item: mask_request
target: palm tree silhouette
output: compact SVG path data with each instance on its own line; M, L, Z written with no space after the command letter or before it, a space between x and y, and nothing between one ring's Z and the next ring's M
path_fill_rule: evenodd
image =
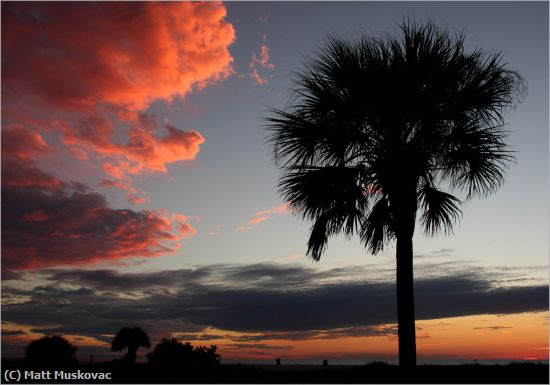
M491 54L479 49L466 54L463 33L452 34L430 22L421 25L409 20L401 23L399 37L372 38L365 36L353 41L336 37L330 38L325 48L299 72L295 74L295 87L288 108L271 110L272 116L267 118L269 132L268 141L273 145L275 162L282 170L279 187L292 212L312 222L307 252L317 262L325 250L329 236L342 233L349 237L357 233L365 247L373 254L382 251L389 241L396 240L396 271L399 362L402 367L416 367L416 356L413 281L413 237L418 209L420 213L419 221L427 235L452 231L452 226L461 215L460 205L475 196L482 197L494 192L503 182L506 168L514 159L506 144L507 132L503 130L505 112L523 98L525 83L519 74L506 68L499 53ZM463 193L462 201L452 193Z
M115 336L112 342L111 350L116 352L121 351L127 348L128 350L124 358L127 362L134 363L136 360L137 351L139 347L149 348L151 345L148 335L139 327L123 327Z

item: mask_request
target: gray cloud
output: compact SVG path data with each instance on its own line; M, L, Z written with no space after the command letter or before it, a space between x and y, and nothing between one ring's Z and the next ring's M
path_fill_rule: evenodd
M21 335L26 334L24 331L20 330L2 330L1 334L5 336Z
M490 326L486 327L474 327L474 329L478 330L482 330L486 329L487 330L500 330L507 329L511 329L514 327L500 326Z
M33 332L85 335L110 343L110 336L124 326L138 325L143 327L154 342L173 333L180 338L206 341L222 337L231 338L237 343L256 343L267 340L283 340L328 339L349 336L395 336L395 328L378 326L396 323L395 288L394 282L377 280L364 282L365 272L373 267L349 267L330 270L324 270L298 265L255 264L247 266L233 265L213 265L187 269L141 273L121 273L110 270L45 270L33 272L33 276L39 278L41 285L25 289L15 288L3 283L2 317L6 321L35 326ZM501 314L548 310L548 285L515 286L503 287L490 280L488 271L454 271L453 275L436 278L430 276L418 276L415 282L416 316L418 320L432 319L479 314ZM208 333L208 327L245 333L237 337ZM60 325L53 328L44 325Z

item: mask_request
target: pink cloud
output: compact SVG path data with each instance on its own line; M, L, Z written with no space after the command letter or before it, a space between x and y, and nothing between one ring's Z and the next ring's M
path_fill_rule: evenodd
M9 269L23 269L61 265L76 265L141 257L156 257L177 251L181 239L193 236L197 232L188 222L192 217L174 217L162 210L123 210L110 207L104 195L94 192L83 184L66 181L37 167L36 158L49 152L50 148L40 134L23 126L23 122L41 130L60 132L66 151L61 152L82 160L100 161L103 172L111 177L102 181L101 186L122 189L133 204L144 203L148 198L133 186L131 176L146 172L166 172L169 164L196 158L204 138L198 131L181 129L168 124L157 128L156 116L142 114L154 100L169 101L228 78L233 72L229 46L235 41L235 29L225 20L226 8L222 2L108 2L98 3L12 2L2 6L2 119L2 200L7 203L2 211L2 245L3 267Z
M129 195L128 200L131 204L137 205L146 203L150 201L150 198L148 197L132 195Z
M32 159L40 155L44 155L49 152L48 146L41 135L21 125L10 125L12 126L2 127L2 152L4 156L18 158L16 159L27 160Z
M258 67L263 69L270 70L274 69L274 64L270 62L270 58L269 47L263 43L260 47L260 51L258 55L255 53L252 54L249 66L251 68L251 72L248 74L259 84L263 84L267 83L267 78L260 75L258 71Z
M20 125L11 125L13 126L2 127L2 142L1 146L2 152L2 185L7 187L28 186L55 187L62 185L62 181L56 177L45 172L35 167L33 159L39 156L47 154L50 150L47 144L44 140L41 135Z
M268 69L273 69L274 65L268 61L270 60L269 47L266 45L261 45L260 48L260 52L258 56L254 53L253 54L251 58L250 67L253 68L258 64L263 68Z
M170 102L176 97L183 97L193 91L225 79L234 72L229 47L235 40L235 29L226 19L226 8L222 2L190 2L88 3L22 2L6 4L3 8L2 35L2 73L3 119L8 116L13 122L30 121L63 132L67 154L82 160L104 158L102 169L110 177L120 179L145 172L167 172L167 164L195 159L205 138L198 131L180 129L168 124L157 129L154 116L140 114L155 100Z
M283 215L288 213L288 203L284 203L276 207L256 212L249 221L247 226L240 226L234 231L238 232L242 232L251 230L259 224L263 222L268 220L274 214Z
M285 203L270 209L260 211L255 213L254 216L261 216L274 214L278 214L282 215L288 213L288 207L289 207L288 203Z
M100 184L100 187L113 187L127 192L134 193L136 192L136 189L130 184L129 183L115 180L107 179L103 179Z
M88 152L82 148L76 147L68 147L67 150L71 155L73 157L80 160L89 160L90 158Z
M253 68L249 75L250 75L251 78L254 79L257 84L262 85L267 83L268 82L267 78L260 76L256 68Z
M187 216L181 214L173 213L172 218L174 222L177 229L178 229L180 236L184 239L193 236L197 234L197 230L187 222L190 220L196 219L195 217L191 217Z
M148 210L139 211L111 209L102 195L90 192L79 192L67 186L50 190L34 186L22 188L3 189L3 195L13 203L8 208L3 210L2 230L4 235L2 247L2 268L20 270L61 265L79 265L137 257L155 257L168 254L176 250L173 243L180 238L173 233L172 223L156 211Z
M126 193L126 197L128 202L134 205L144 204L150 201L150 197L139 191L133 186L131 180L127 178L117 180L109 179L104 179L100 182L99 187L109 188L109 187L118 189Z
M2 150L2 269L21 270L62 265L79 265L141 257L153 258L171 253L178 249L180 240L197 233L192 227L186 226L186 217L180 214L172 217L163 210L144 210L112 209L103 195L93 192L84 184L64 181L38 168L32 159L20 159L31 153L33 142L21 144L17 151L3 150L17 147L12 141L21 138L19 134L3 136ZM37 138L25 131L25 137Z
M74 126L63 124L59 125L59 129L64 132L64 143L90 149L101 156L111 159L103 164L103 170L112 177L121 179L128 175L137 174L147 171L167 173L167 165L175 162L194 159L200 150L200 146L206 139L198 132L193 130L187 131L179 129L166 123L163 128L164 134L160 137L155 131L160 131L156 126L155 118L147 115L140 115L140 119L134 122L128 132L128 142L123 144L115 143L113 139L114 133L112 122L99 116L89 116Z
M252 218L249 222L249 224L254 225L255 225L264 221L270 218L267 216L262 216L260 217L256 217Z
M233 59L228 49L235 39L235 29L225 19L227 10L221 2L210 2L70 3L41 3L11 3L3 7L2 45L4 97L12 97L14 92L33 95L43 102L65 109L88 110L100 103L109 103L128 110L143 110L153 101L159 99L170 101L176 96L185 96L194 86L199 88L228 77L233 71L231 65Z
M126 260L138 257L154 258L172 253L180 247L178 241L194 235L197 231L181 220L173 220L161 210L144 210L114 209L109 206L104 196L88 190L82 185L65 184L55 187L35 185L27 186L2 185L2 198L11 203L2 210L2 268L10 270L22 270L64 265L85 265L108 261Z

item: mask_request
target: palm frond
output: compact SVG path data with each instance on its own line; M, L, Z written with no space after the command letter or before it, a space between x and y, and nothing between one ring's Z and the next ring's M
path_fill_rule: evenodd
M441 161L446 172L445 177L449 179L453 188L466 192L466 199L470 199L475 196L483 197L497 190L504 181L507 168L514 160L513 154L506 145L507 133L501 126L481 126L477 121L470 121L456 125L446 139Z
M360 235L361 241L373 255L375 255L384 249L387 243L394 238L394 234L392 225L391 212L388 200L385 196L379 199L373 206L368 216L364 220L361 226Z
M421 221L424 231L427 235L433 235L438 232L442 231L446 233L452 232L452 228L454 223L459 220L462 213L459 207L461 201L454 196L438 189L434 187L429 183L425 183L419 191L419 199L422 205L422 211Z
M313 225L310 230L310 235L307 246L308 247L306 255L309 255L314 261L319 261L326 248L329 237L340 232L343 224L341 215L336 214L329 210L318 216L314 221Z
M354 41L339 37L330 37L327 43L295 76L293 93L287 108L272 110L267 122L269 133L268 141L273 147L274 159L283 172L279 182L280 192L290 204L291 211L313 222L307 252L315 259L320 258L330 236L341 232L349 236L359 231L363 243L373 253L379 253L393 236L400 219L400 202L420 200L423 211L421 219L426 233L432 235L439 231L449 232L460 215L458 198L437 189L435 181L448 183L452 189L465 192L467 199L492 193L503 183L506 169L514 159L506 144L507 134L503 129L503 117L507 109L521 101L525 93L525 82L518 73L508 68L500 53L489 53L480 49L465 52L465 33L451 33L448 29L437 27L433 22L417 23L409 19L402 22L400 35L376 37L362 36Z
M306 219L313 220L319 217L326 212L343 213L350 218L356 218L368 208L368 195L365 195L365 185L362 181L364 170L360 167L347 167L335 166L315 167L311 166L290 169L282 178L279 183L280 192L288 203L291 210ZM347 233L352 233L354 224L350 222Z

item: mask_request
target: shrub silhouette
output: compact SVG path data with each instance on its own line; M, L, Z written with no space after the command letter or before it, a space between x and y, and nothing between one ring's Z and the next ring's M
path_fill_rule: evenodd
M51 336L45 336L37 340L33 341L27 346L25 354L25 362L33 366L44 367L69 367L77 364L77 361L75 357L76 347L68 342L65 338L59 335L53 335Z
M174 338L169 339L163 338L161 342L156 345L152 353L147 354L147 359L150 364L168 367L172 367L183 364L190 363L193 361L193 346L188 342L184 344L181 343Z
M116 352L121 351L127 348L128 350L124 358L124 360L130 363L134 363L136 361L137 351L139 347L149 348L151 345L148 335L139 327L123 327L116 335L112 342L111 350Z
M220 363L220 355L216 353L217 346L213 345L209 347L201 346L194 347L188 342L182 343L173 338L163 338L161 342L157 344L153 352L148 354L147 358L150 364L161 367L165 369L185 367L190 368L210 368Z
M201 346L195 347L193 351L197 361L198 367L211 367L219 364L221 357L220 355L216 353L217 347L216 345L210 345L210 347Z

